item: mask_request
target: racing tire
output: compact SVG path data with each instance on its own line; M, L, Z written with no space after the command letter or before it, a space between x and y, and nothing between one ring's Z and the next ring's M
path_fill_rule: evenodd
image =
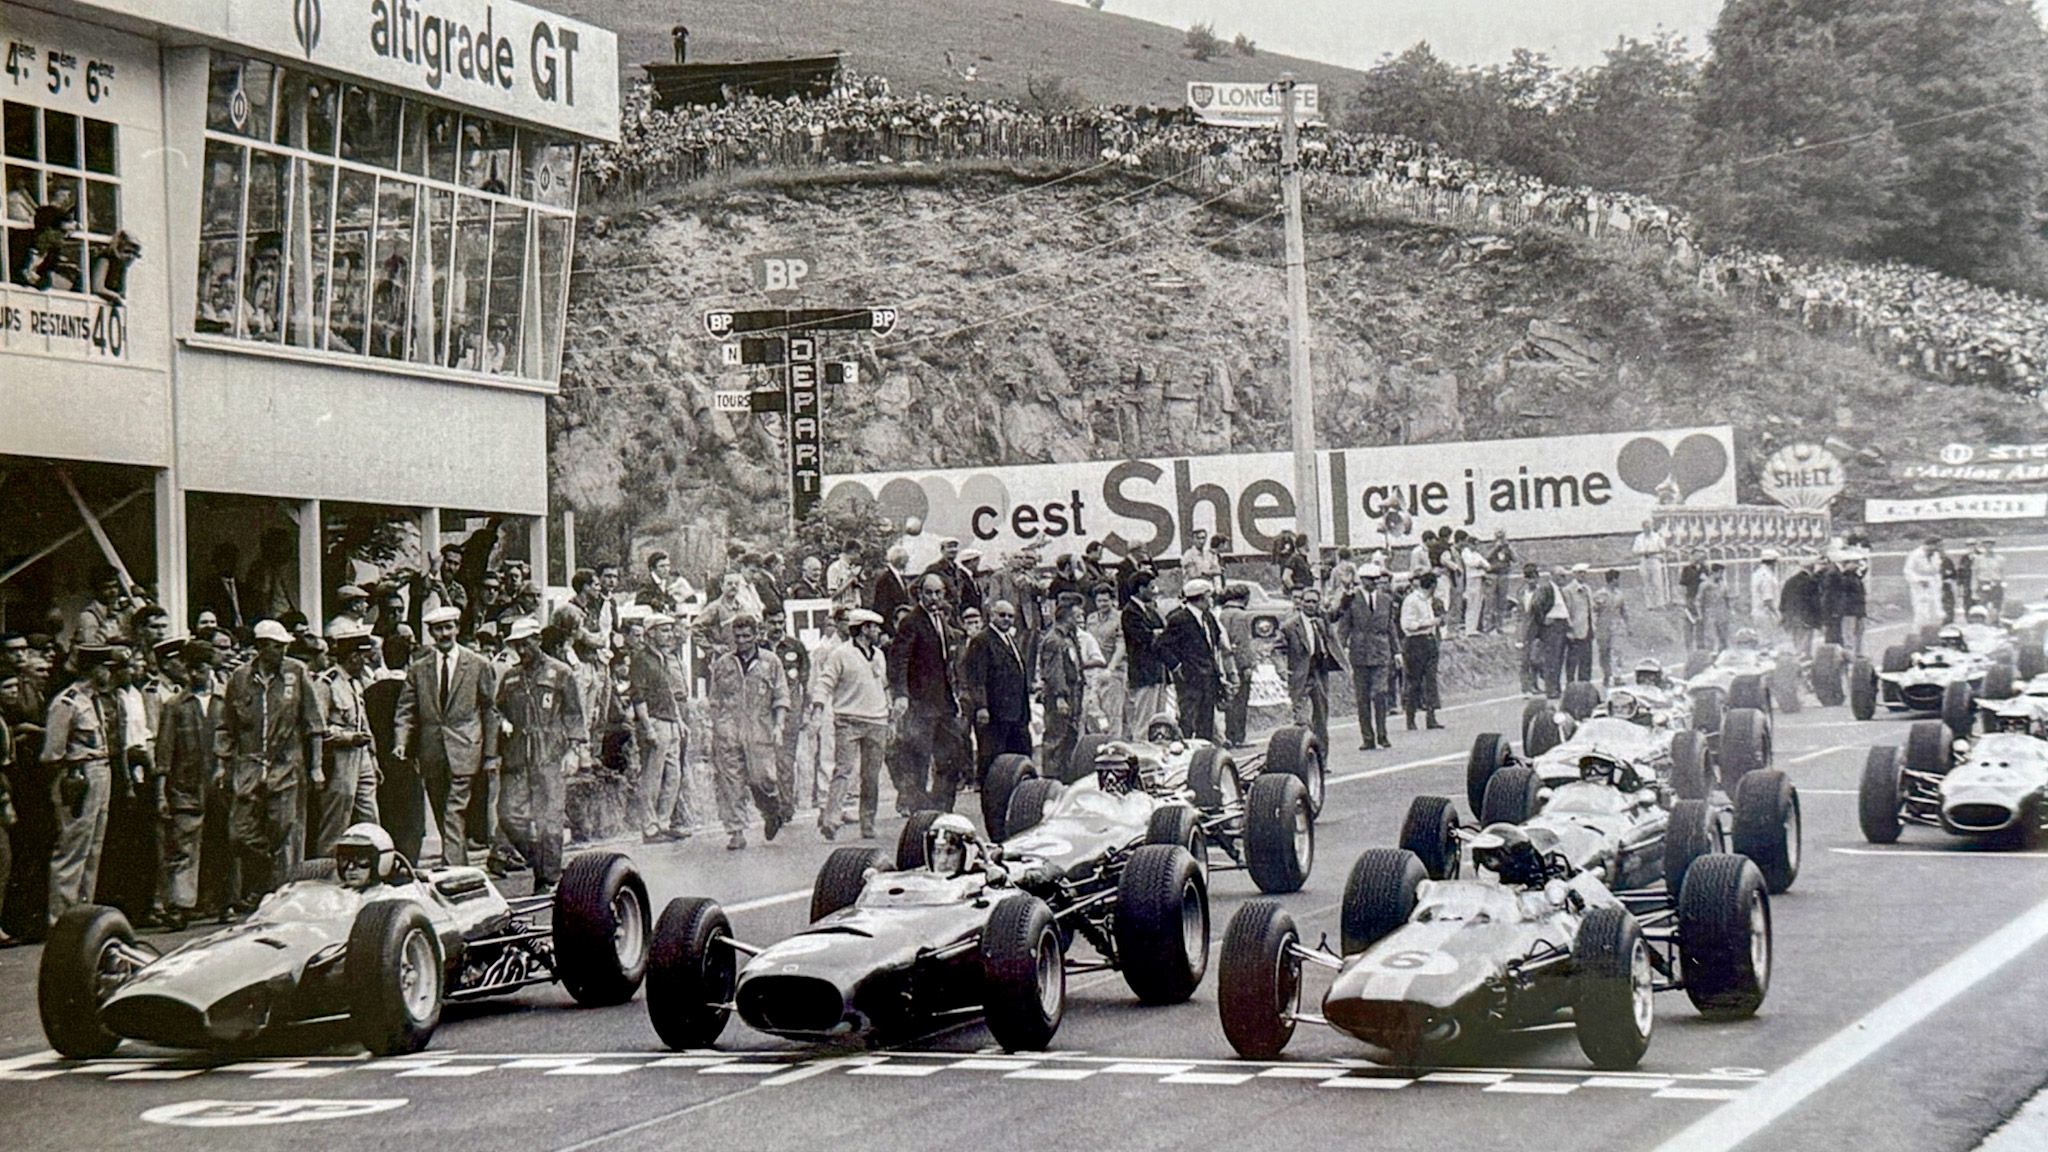
M672 1050L707 1048L716 1042L730 1018L739 966L728 918L718 902L704 897L679 897L668 902L657 924L650 956L646 1001L649 1022L664 1045ZM880 856L880 849L863 849Z
M1313 867L1315 830L1306 790L1297 776L1268 772L1256 777L1246 801L1243 838L1246 868L1258 888L1269 895L1299 891Z
M1869 748L1858 791L1858 819L1860 830L1868 843L1889 844L1899 840L1903 825L1900 813L1903 781L1897 748L1888 744Z
M1934 648L1939 641L1940 624L1931 624L1922 626L1917 632L1915 650L1924 651Z
M1801 691L1801 671L1788 654L1778 662L1770 679L1768 699L1773 708L1788 713L1797 713L1801 711L1804 703Z
M1520 724L1520 732L1525 748L1529 742L1531 725L1537 716L1553 713L1555 708L1546 697L1540 694L1524 702ZM1529 753L1532 757L1536 753Z
M1968 681L1953 681L1945 687L1943 695L1941 721L1959 738L1968 737L1974 727L1975 717L1975 695Z
M1562 743L1563 739L1555 714L1546 708L1544 712L1530 719L1526 732L1524 744L1524 755L1531 759L1541 756Z
M991 841L1000 842L1008 836L1007 816L1010 797L1022 780L1040 775L1036 763L1027 755L1005 754L997 757L991 762L983 781L981 798L984 826Z
M1145 843L1149 845L1172 845L1182 847L1200 864L1206 859L1206 845L1198 814L1186 804L1172 803L1155 808L1149 817Z
M1667 822L1663 850L1663 875L1667 893L1675 897L1682 889L1684 878L1692 865L1699 859L1720 850L1717 824L1711 807L1705 799L1679 800L1673 805Z
M1681 800L1705 800L1711 789L1705 737L1699 731L1688 729L1674 733L1671 745L1671 788Z
M1114 930L1124 980L1143 1005L1182 1004L1194 995L1208 967L1210 912L1206 883L1195 859L1180 844L1149 844L1136 849L1118 880Z
M432 925L420 907L410 900L371 901L361 908L350 931L341 977L355 1035L372 1056L385 1057L414 1053L426 1048L441 1018L445 971L440 942Z
M113 907L87 904L66 911L50 929L38 967L37 986L38 1011L44 1036L56 1053L71 1059L100 1058L113 1053L122 1039L100 1023L100 982L112 945L135 945L135 934L125 915Z
M1188 783L1198 807L1205 812L1213 813L1221 811L1234 800L1241 799L1241 786L1238 781L1235 761L1226 751L1212 746L1198 749L1191 755L1188 771Z
M814 923L835 912L851 906L863 891L869 870L887 870L890 861L879 847L854 845L835 848L822 864L814 881L810 910L810 922Z
M1996 663L1987 668L1981 698L1993 700L2003 700L2011 698L2015 693L2016 678L2014 666L2004 663Z
M1708 650L1694 649L1687 652L1681 678L1688 681L1696 677L1713 665L1714 654Z
M1718 733L1722 730L1726 706L1724 694L1718 690L1709 688L1692 693L1692 726L1694 730L1706 733Z
M1021 782L1011 796L1004 825L1010 838L1039 825L1061 786L1057 781L1041 777L1030 777Z
M1601 689L1588 681L1574 681L1564 686L1559 704L1559 710L1579 721L1588 719L1601 702Z
M1347 957L1361 953L1408 922L1415 908L1420 884L1428 877L1423 864L1413 853L1402 849L1366 849L1355 862L1346 883L1340 917L1340 937L1343 954Z
M926 841L932 824L945 813L937 810L923 809L914 812L909 816L899 833L894 859L895 869L899 871L910 871L924 868L926 864Z
M1905 672L1910 666L1913 647L1901 644L1888 646L1882 654L1879 670L1885 673Z
M1301 780L1308 794L1312 815L1319 816L1323 806L1327 781L1326 755L1320 739L1309 729L1289 725L1275 730L1268 739L1267 757L1261 771L1292 774Z
M633 862L622 853L594 852L573 857L565 868L553 897L552 935L558 974L566 990L583 1007L607 1006L627 1002L639 991L647 970L650 949L651 907L645 884Z
M287 884L304 881L321 881L332 882L337 880L337 862L332 856L303 859L288 869L283 882Z
M1292 952L1301 939L1295 921L1278 900L1255 898L1242 905L1230 920L1223 943L1219 965L1218 1008L1226 1038L1238 1055L1252 1059L1272 1059L1286 1047L1294 1032L1301 982L1301 962Z
M1060 932L1048 907L1034 896L1016 894L1005 898L993 908L979 945L987 994L984 1020L995 1041L1007 1051L1044 1049L1057 1031L1064 1013L1066 990L1064 951Z
M1680 968L1691 1003L1709 1020L1741 1019L1755 1014L1768 992L1772 954L1770 901L1762 874L1746 856L1715 853L1697 860L1686 876L1677 904Z
M1848 700L1852 716L1859 721L1870 721L1875 714L1879 693L1879 676L1866 658L1859 657L1854 661L1848 676Z
M1745 674L1732 678L1726 695L1725 707L1728 712L1747 707L1762 712L1769 712L1770 700L1767 684L1763 676L1755 674Z
M1071 784L1093 775L1095 771L1095 759L1101 748L1111 740L1110 736L1103 734L1092 734L1079 737L1073 752L1067 764L1060 767L1059 779L1064 783Z
M1802 818L1797 790L1784 772L1766 769L1743 777L1734 795L1733 850L1756 864L1771 895L1782 894L1792 886L1800 869L1802 841Z
M1904 755L1904 767L1910 771L1939 776L1947 774L1953 763L1953 733L1943 722L1931 721L1915 721L1909 730Z
M1446 797L1430 795L1413 797L1405 815L1400 834L1400 847L1413 853L1422 862L1429 879L1442 880L1456 878L1460 869L1459 849L1454 833L1457 826L1456 813L1452 801Z
M2044 648L2044 633L2037 629L2030 629L2020 634L2017 644L2015 666L2018 679L2025 681L2048 672L2048 648Z
M1489 782L1480 808L1479 821L1482 827L1496 823L1523 824L1540 810L1541 781L1535 770L1527 765L1517 764L1508 766L1495 774Z
M1740 779L1748 773L1766 768L1772 761L1771 732L1764 714L1756 709L1738 708L1729 710L1723 722L1719 743L1719 760L1722 789L1731 796L1735 793Z
M1475 817L1483 802L1486 785L1494 773L1510 762L1511 750L1506 738L1497 733L1482 733L1476 737L1468 759L1466 779L1468 804Z
M1647 945L1635 917L1621 907L1599 907L1591 910L1579 926L1574 947L1575 991L1573 1010L1576 1036L1583 1053L1600 1070L1625 1070L1637 1067L1648 1048L1654 1028L1653 975Z
M1844 675L1844 650L1836 645L1824 643L1817 646L1808 673L1808 678L1818 703L1823 707L1834 707L1842 705L1846 698Z

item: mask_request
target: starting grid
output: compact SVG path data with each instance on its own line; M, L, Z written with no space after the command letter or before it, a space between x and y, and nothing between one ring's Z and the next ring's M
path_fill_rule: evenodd
M1734 1099L1765 1076L1763 1070L1742 1067L1683 1074L1599 1073L1585 1069L1393 1069L1361 1060L1281 1062L1145 1059L1058 1052L1027 1054L898 1051L827 1056L781 1051L702 1051L669 1054L488 1055L441 1053L383 1059L360 1057L277 1058L214 1063L183 1056L66 1060L49 1051L0 1061L0 1082L87 1076L120 1083L163 1083L226 1076L265 1081L304 1081L375 1076L393 1079L462 1079L520 1074L572 1077L716 1076L768 1086L787 1085L826 1075L909 1079L970 1076L1069 1083L1105 1077L1123 1082L1222 1087L1288 1081L1334 1090L1390 1091L1463 1088L1504 1095L1564 1096L1582 1092L1623 1091L1666 1100L1723 1102Z

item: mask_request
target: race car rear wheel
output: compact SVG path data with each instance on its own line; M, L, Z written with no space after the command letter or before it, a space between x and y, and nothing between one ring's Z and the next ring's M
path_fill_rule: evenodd
M1786 655L1776 665L1770 680L1769 701L1774 708L1789 713L1797 713L1804 707L1801 692L1801 672L1793 657Z
M283 882L290 883L305 881L335 881L337 877L337 862L332 856L307 858L289 867Z
M981 940L981 955L988 999L985 1009L986 1026L998 1044L1008 1051L1043 1049L1049 1044L1063 1017L1066 990L1063 947L1060 933L1047 906L1035 897L1019 894L1003 899L992 911Z
M1513 764L1495 773L1489 782L1480 807L1479 821L1482 826L1498 823L1521 824L1535 815L1539 809L1541 782L1535 770L1528 765Z
M1689 680L1699 675L1713 665L1714 653L1700 649L1692 649L1687 652L1683 668L1682 679Z
M1734 1019L1753 1015L1764 1000L1769 985L1772 949L1770 903L1763 876L1749 858L1733 854L1713 854L1697 860L1687 874L1678 901L1680 967L1690 1000L1708 1019Z
M1942 722L1958 737L1966 737L1970 735L1975 719L1975 702L1974 693L1968 681L1952 681L1944 688L1941 714Z
M1131 856L1119 880L1114 929L1124 980L1142 1003L1155 1005L1186 1002L1193 994L1207 971L1210 912L1206 884L1195 860L1182 845L1153 843L1141 847Z
M1723 790L1733 796L1743 775L1768 767L1772 758L1770 729L1764 713L1752 708L1730 708L1723 722L1719 744L1721 783Z
M1741 708L1751 708L1763 713L1769 710L1770 701L1764 676L1754 674L1745 674L1733 677L1727 692L1725 706L1730 711Z
M991 763L983 780L981 802L985 828L992 841L999 842L1008 837L1007 814L1011 795L1022 780L1038 776L1037 764L1027 755L1005 754L996 757Z
M1525 702L1521 715L1520 730L1525 747L1528 743L1530 735L1530 726L1536 717L1554 712L1554 707L1547 697L1540 694Z
M1914 722L1910 728L1904 754L1904 767L1911 771L1935 775L1945 775L1951 768L1953 761L1953 733L1943 722L1929 720Z
M1935 647L1939 641L1940 625L1936 624L1922 625L1916 635L1916 649L1924 651Z
M648 971L646 1003L649 1021L664 1045L673 1050L710 1047L719 1038L730 1016L737 978L738 963L727 916L718 902L702 897L679 897L668 902L656 926ZM864 849L880 857L880 849Z
M2029 629L2019 634L2016 644L2016 674L2020 680L2029 680L2048 671L2048 648L2044 648L2044 632L2039 629Z
M1868 842L1880 844L1894 843L1899 838L1903 825L1900 815L1902 796L1902 778L1897 747L1881 745L1869 749L1859 786L1858 797L1858 815L1860 829Z
M1702 857L1721 850L1715 818L1710 805L1703 799L1678 800L1673 806L1667 823L1663 848L1663 874L1667 892L1674 895L1681 891L1684 878L1692 864Z
M1848 697L1852 716L1859 721L1868 721L1874 717L1879 693L1879 682L1877 673L1866 658L1859 657L1854 661L1848 676Z
M1846 698L1844 679L1844 650L1837 645L1825 643L1816 646L1808 677L1818 703L1824 707L1840 706Z
M1574 681L1564 686L1558 709L1581 722L1590 717L1601 701L1601 692L1599 687L1587 681Z
M1321 742L1311 730L1295 726L1284 726L1274 731L1268 740L1268 755L1262 771L1289 773L1300 779L1307 790L1312 815L1319 815L1323 806L1327 774L1325 753Z
M552 932L558 973L565 987L581 1006L602 1006L627 1002L636 994L648 970L650 905L644 882L632 861L621 853L595 852L580 855L568 862L554 895Z
M1777 895L1791 888L1800 868L1802 823L1797 790L1783 771L1763 770L1748 774L1741 780L1734 796L1733 850L1754 862L1764 877L1769 894Z
M1188 805L1175 803L1162 805L1154 809L1149 818L1146 839L1147 845L1176 845L1184 848L1206 873L1206 843L1197 813Z
M1706 733L1717 733L1722 729L1725 706L1725 696L1719 689L1705 688L1692 693L1692 726L1694 730Z
M1233 802L1241 798L1241 787L1238 781L1235 760L1226 752L1214 746L1196 749L1189 759L1188 782L1198 807L1207 812L1219 812Z
M1454 834L1457 823L1455 810L1450 798L1431 795L1413 797L1405 815L1400 834L1400 847L1414 853L1423 864L1429 878L1438 880L1454 878L1458 874L1460 862L1458 846Z
M351 929L341 975L356 1037L373 1056L381 1057L408 1054L425 1049L438 1025L442 1007L444 972L440 941L421 907L409 900L372 901L361 908Z
M1680 799L1704 800L1710 791L1705 738L1699 731L1687 729L1674 734L1670 751L1672 763L1671 788Z
M815 878L810 909L810 919L813 923L854 903L864 888L869 870L886 870L890 861L879 847L855 845L836 848L829 854Z
M1286 1047L1294 1031L1301 984L1301 962L1291 951L1299 942L1299 932L1292 917L1277 900L1259 898L1242 905L1228 925L1220 959L1218 997L1219 1011L1226 1038L1239 1055L1254 1059L1271 1059Z
M923 809L914 812L908 817L899 834L894 860L895 868L901 872L924 868L926 864L926 842L932 823L945 813L935 810Z
M1405 849L1369 849L1359 855L1347 880L1340 916L1342 952L1347 956L1356 955L1408 922L1416 905L1418 888L1427 875L1421 860Z
M1110 737L1102 733L1080 736L1068 763L1060 767L1060 778L1062 782L1070 784L1086 778L1094 773L1096 757L1103 746L1110 742Z
M1911 665L1912 646L1900 644L1888 646L1882 654L1879 671L1886 673L1905 672Z
M1011 796L1005 822L1007 837L1013 837L1040 824L1057 791L1061 786L1059 782L1041 777L1030 777L1021 782Z
M1494 773L1510 761L1510 748L1506 739L1498 733L1481 733L1475 739L1468 760L1466 779L1469 806L1476 816L1483 802L1486 785Z
M1541 756L1559 745L1563 738L1555 714L1546 705L1543 711L1529 718L1525 731L1524 755L1532 759Z
M100 1025L99 1005L123 979L127 966L117 957L117 945L134 946L135 935L125 915L115 908L85 904L65 912L50 929L38 967L37 996L42 1030L52 1049L71 1059L109 1056L120 1044L120 1037Z
M2014 694L2016 679L2014 667L2010 664L1997 663L1990 666L1986 672L1982 697L1991 700L2002 700L2011 698Z
M1292 774L1266 772L1256 778L1247 798L1243 840L1246 866L1259 890L1270 894L1299 891L1312 869L1314 854L1314 820L1304 785Z
M1579 926L1574 947L1575 980L1574 1015L1576 1035L1582 1051L1596 1068L1609 1071L1635 1068L1647 1050L1654 1027L1653 974L1648 949L1635 918L1623 908L1601 907L1592 909Z

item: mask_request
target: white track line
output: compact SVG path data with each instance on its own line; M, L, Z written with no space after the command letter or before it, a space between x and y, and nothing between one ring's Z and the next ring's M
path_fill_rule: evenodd
M1905 1032L2048 937L2048 901L2043 901L1761 1082L1735 1100L1716 1109L1658 1147L1656 1152L1727 1152L1765 1128Z
M812 889L806 888L730 904L722 905L728 913L746 912L795 902L809 898L812 894Z
M1451 763L1466 757L1467 753L1447 753L1440 756L1331 777L1325 782L1331 785L1398 773L1424 767Z
M1842 745L1825 748L1787 759L1787 764L1801 764L1840 752L1851 750L1858 746L1848 745Z
M1986 859L2048 859L2048 852L2036 851L1976 851L1949 849L1926 849L1904 848L1869 849L1845 848L1836 847L1829 850L1838 854L1872 857L1932 857L1963 860Z

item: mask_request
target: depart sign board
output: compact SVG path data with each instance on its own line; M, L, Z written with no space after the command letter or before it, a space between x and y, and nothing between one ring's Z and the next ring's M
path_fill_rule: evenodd
M1380 517L1396 504L1413 518L1415 529L1461 528L1482 539L1503 528L1514 539L1633 533L1659 506L1727 506L1736 503L1731 427L1715 427L1333 450L1322 453L1322 522L1328 529L1326 544L1366 548L1384 546ZM1154 556L1179 553L1194 527L1230 534L1233 552L1267 551L1278 532L1297 527L1292 455L1278 452L829 476L824 485L827 504L871 498L893 522L919 515L927 532L958 538L984 552L1042 545L1050 556L1100 540L1113 555L1141 546Z
M511 0L91 0L94 7L346 76L359 78L496 116L609 142L618 140L619 97L617 39L612 31Z

